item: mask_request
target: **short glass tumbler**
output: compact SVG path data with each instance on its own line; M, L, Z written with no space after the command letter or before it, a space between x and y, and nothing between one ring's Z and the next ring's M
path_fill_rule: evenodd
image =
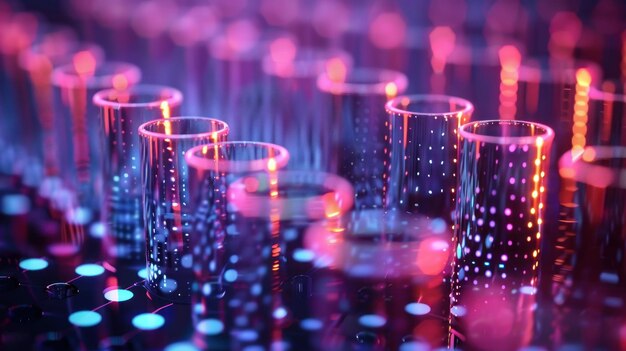
M179 115L182 95L178 90L163 86L138 85L126 90L109 89L96 93L93 98L93 103L100 109L101 129L101 138L103 154L103 200L101 217L106 227L104 248L108 257L131 262L139 262L145 260L145 252L142 208L142 191L140 159L140 137L138 131L139 125L155 119L167 118L173 115Z
M540 246L545 210L550 149L554 134L552 129L544 125L524 121L502 120L488 120L464 124L460 129L460 163L456 218L455 263L452 279L452 303L453 326L470 335L469 346L489 336L472 328L472 317L488 311L489 305L475 303L473 296L484 297L484 301L495 301L491 308L497 309L501 301L514 307L523 294L534 295L537 285ZM511 343L517 335L510 335Z
M146 243L147 287L151 293L168 300L179 302L189 302L191 294L191 286L193 282L191 233L194 215L190 206L189 175L187 164L184 159L185 152L197 145L225 141L230 130L226 123L215 119L200 117L175 117L147 122L139 127L139 133L141 140L141 167L143 195L144 228Z
M412 95L398 97L385 104L390 122L388 145L391 154L391 161L389 165L389 185L387 189L386 209L418 213L428 216L443 218L449 222L454 209L455 189L457 185L457 169L459 153L458 146L459 139L458 128L470 120L474 107L469 101L459 98L440 95Z

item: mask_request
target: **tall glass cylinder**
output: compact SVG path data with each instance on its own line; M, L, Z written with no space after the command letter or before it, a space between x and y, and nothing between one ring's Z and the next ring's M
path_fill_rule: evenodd
M451 222L454 209L455 189L457 185L457 167L459 155L458 145L459 139L458 128L468 122L473 112L473 105L468 101L460 98L437 95L413 95L397 97L386 104L390 124L388 146L391 156L387 194L387 209L420 213L429 216L443 218Z
M336 173L347 179L353 184L355 192L355 208L383 208L385 187L390 159L388 144L389 123L385 110L385 104L388 100L405 91L408 83L405 75L399 72L379 69L356 69L349 72L339 69L334 69L319 76L317 83L318 87L325 95L329 109L328 113L331 117L332 125L327 127L330 148L323 151L323 164L328 165L326 170Z
M524 306L523 311L528 312L533 303L526 297L535 295L537 285L541 237L545 235L543 222L545 213L550 150L554 135L553 130L544 125L522 121L488 120L466 124L460 128L460 160L456 218L455 263L452 279L452 314L453 328L459 328L469 346L484 348L485 342L504 343L509 347L528 340L526 328L499 329L497 319L489 316L486 311L502 309L515 314L520 306ZM497 330L490 334L485 326L493 326Z
M192 307L194 322L197 331L204 335L213 335L221 333L210 333L204 327L208 324L213 325L217 323L232 330L232 318L236 315L229 316L230 321L225 323L220 321L225 309L225 296L231 299L236 292L235 286L246 282L269 279L269 271L265 271L259 266L256 272L242 271L241 276L237 270L238 263L246 265L259 262L268 257L269 251L264 247L266 229L263 224L268 222L266 216L262 216L258 221L247 222L245 231L236 224L236 207L227 196L228 187L240 177L259 173L268 174L285 167L289 158L288 151L283 147L273 144L254 142L223 142L194 147L187 152L186 159L189 166L190 192L193 196L191 200L195 221L192 237L193 253L193 268L195 275L194 292L192 298ZM261 213L268 214L267 202L263 201L252 207ZM249 329L248 322L257 327L256 320L246 320L244 316L243 326L237 330ZM245 185L253 188L262 184L251 180ZM254 226L258 232L249 232L250 226ZM236 300L230 308L238 308ZM255 290L262 289L259 285Z
M332 115L327 113L327 108L324 104L315 86L315 81L319 75L331 67L339 65L348 68L352 66L352 59L347 53L337 50L301 47L297 46L292 40L282 38L274 41L263 61L263 69L270 77L270 111L266 121L258 126L262 131L262 140L284 145L290 152L290 168L299 170L308 169L324 170L322 150L329 148L328 126L333 125ZM283 98L290 95L289 99Z
M553 277L553 297L556 304L604 310L623 315L624 310L622 301L626 287L626 260L624 256L626 249L626 161L626 146L589 146L581 151L568 151L559 159L559 172L562 180L561 199L561 211L564 215L561 222L559 255L555 262L559 273Z
M252 20L242 19L226 25L223 33L211 39L209 45L210 62L205 93L201 100L206 102L205 109L213 115L220 116L233 127L232 134L239 140L266 141L263 134L269 117L270 107L271 88L269 84L269 77L263 73L263 59L269 51L270 43L278 38L290 37L284 33L262 32Z
M31 98L34 105L34 113L37 121L36 126L31 126L32 138L29 142L34 150L32 151L35 161L42 169L40 174L24 174L24 183L36 185L40 180L44 197L49 186L58 179L60 168L57 162L56 152L57 148L54 132L55 115L57 112L54 107L52 79L51 78L53 69L72 62L73 58L83 55L91 55L97 63L104 61L104 52L98 45L86 43L80 43L70 35L65 32L55 32L44 37L41 42L20 55L20 63L22 67L28 74Z
M105 246L108 257L124 260L141 262L145 256L144 232L142 210L142 188L140 157L141 153L140 144L139 126L149 121L179 115L183 96L178 90L163 86L138 85L126 90L109 89L98 92L93 96L93 103L100 109L102 152L103 202L101 206L101 217L105 225Z
M101 199L102 172L101 165L103 156L99 141L100 123L98 119L98 110L91 102L92 96L99 90L111 88L123 90L139 82L141 75L139 68L131 64L107 62L99 64L89 52L73 57L73 63L56 68L52 75L52 81L55 88L55 102L58 114L54 124L55 128L55 139L58 146L57 157L63 184L75 194L74 206L79 206L90 211L98 210Z
M176 117L146 122L139 127L139 134L141 141L141 152L140 161L143 196L143 226L145 235L147 275L146 286L151 293L168 300L179 302L189 302L193 282L192 257L195 247L192 238L192 227L195 215L191 203L194 192L190 192L189 182L193 182L185 158L185 152L197 145L225 141L230 130L227 124L219 120L200 117Z

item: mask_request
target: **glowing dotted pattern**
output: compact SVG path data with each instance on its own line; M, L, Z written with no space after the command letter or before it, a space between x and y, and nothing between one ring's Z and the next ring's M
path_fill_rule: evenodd
M387 123L389 134L386 149L390 150L391 158L389 169L389 187L387 191L387 207L437 217L444 217L448 222L454 207L455 191L457 179L456 173L458 154L458 127L470 119L473 109L472 104L466 100L443 96L416 95L412 96L402 96L388 102L386 108L390 118Z
M492 291L496 290L506 294L518 291L528 293L536 285L539 249L542 229L548 156L553 133L548 127L527 122L505 121L485 121L466 125L461 130L461 154L459 191L455 251L456 262L453 277L453 305L463 304L463 292L479 289ZM455 306L457 312L466 309Z
M206 118L185 117L181 118L171 118L144 125L145 129L155 133L145 139L142 145L145 155L143 168L148 170L144 183L146 187L145 195L146 238L148 242L147 263L147 286L151 293L176 302L188 302L191 297L193 255L191 242L192 218L188 179L188 168L184 157L186 151L195 146L225 140L227 135L226 125L222 122Z

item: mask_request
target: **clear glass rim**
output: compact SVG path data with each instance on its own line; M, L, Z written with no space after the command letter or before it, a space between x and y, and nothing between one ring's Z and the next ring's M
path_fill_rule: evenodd
M101 107L119 108L160 107L163 102L167 102L169 107L180 106L183 99L182 92L175 88L162 85L145 85L141 84L132 86L125 90L109 89L99 91L94 95L92 100L95 105ZM121 94L127 94L130 96L141 94L152 95L156 97L160 92L170 97L164 98L156 98L152 101L136 103L121 103L110 99L111 96L117 96Z
M273 197L269 194L259 195L247 190L245 184L246 178L240 178L234 181L228 188L228 195L229 201L236 202L239 211L251 217L256 216L263 216L268 203L272 201L272 207L276 207L282 210L281 220L305 216L310 219L319 219L336 217L352 209L354 194L353 188L349 181L337 175L319 171L287 170L282 170L275 173L278 185L301 184L315 186L323 186L329 190L323 195L301 196L287 198L281 196ZM334 194L333 199L338 207L335 214L326 212L328 194ZM298 182L301 178L309 181ZM315 179L314 182L308 179Z
M473 104L469 101L462 98L444 95L426 94L419 94L415 95L407 95L399 96L389 101L385 105L387 112L419 117L420 116L451 116L460 114L463 115L473 112L474 108ZM460 107L460 108L454 111L428 112L413 111L402 108L398 106L407 99L409 100L409 104L417 102L422 102L453 103Z
M554 131L546 125L534 122L519 120L483 120L481 121L470 122L461 126L459 129L460 136L466 139L476 141L494 144L507 145L512 144L525 145L523 144L533 145L537 144L538 140L541 138L543 142L551 142L554 137ZM536 135L518 136L494 136L475 133L467 130L470 128L488 124L511 125L524 125L530 127L540 128L544 131Z
M241 172L248 172L263 171L269 168L268 163L270 159L274 159L276 170L283 168L288 163L289 157L289 152L285 147L275 144L263 142L247 141L227 141L195 146L185 153L185 158L189 166L197 169L206 170L215 170L228 171L234 169ZM219 148L232 145L239 146L249 146L249 145L271 149L276 151L273 157L264 157L259 159L243 161L213 159L197 156L198 153L203 154L210 148Z
M178 116L180 117L175 117L151 120L140 125L138 129L139 135L150 138L163 139L178 139L176 140L184 139L207 138L212 138L216 141L219 136L225 136L229 134L230 128L228 124L221 120L213 118L196 116ZM220 129L205 132L188 134L168 134L151 131L147 129L151 126L168 121L170 122L185 121L200 121L218 125Z
M135 85L141 80L141 71L139 67L133 64L125 62L105 62L95 67L100 68L113 68L117 73L109 73L101 75L96 75L84 77L76 72L73 64L67 64L54 69L52 76L52 81L54 85L65 88L70 88L83 85L88 88L99 88L103 89L110 88L114 77L120 75L126 77L128 81L128 85Z
M408 85L408 80L405 74L401 72L392 70L375 68L357 68L347 72L347 76L354 75L370 75L377 76L377 81L372 83L351 83L345 80L341 81L335 81L329 78L327 74L323 73L318 76L317 85L321 91L334 94L376 94L385 95L388 84L394 83L398 93L403 93L406 89Z
M582 182L604 188L611 186L626 189L626 168L617 169L591 163L594 161L621 158L626 159L626 147L622 146L587 146L581 150L569 150L564 153L559 160L559 174L564 178Z

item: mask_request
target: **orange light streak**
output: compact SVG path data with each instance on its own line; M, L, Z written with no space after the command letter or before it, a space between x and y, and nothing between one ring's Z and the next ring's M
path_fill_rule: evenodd
M572 130L573 134L572 139L572 152L582 152L586 144L586 137L588 117L588 111L589 93L591 81L591 76L588 70L584 68L576 70L576 88Z

